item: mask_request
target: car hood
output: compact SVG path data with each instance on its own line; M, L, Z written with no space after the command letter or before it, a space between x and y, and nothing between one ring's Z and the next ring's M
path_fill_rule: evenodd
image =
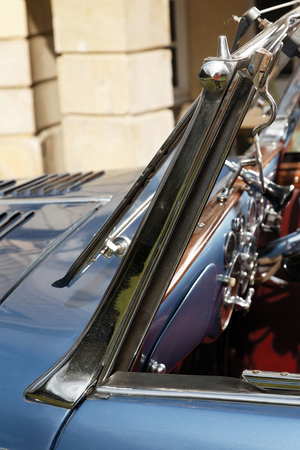
M0 405L9 405L0 415L0 419L7 438L7 448L12 435L19 442L35 443L35 448L48 448L58 430L68 414L68 410L26 400L23 395L25 390L65 356L78 339L93 315L122 259L113 256L109 259L101 257L71 286L60 289L53 287L53 283L64 275L101 226L116 208L141 172L135 171L115 171L102 175L71 190L38 192L31 193L14 190L2 195L0 186L0 221L10 218L0 229L1 300L0 309L0 385ZM156 190L166 168L162 167L161 172L150 181L132 207L138 209ZM134 211L129 210L123 218L129 223L125 235L131 240L144 214L134 215L133 221L128 220ZM48 423L45 434L37 434L31 423L40 423L41 417ZM15 188L24 182L17 182ZM6 440L0 444L5 447ZM77 389L72 385L69 389Z
M69 185L61 189L53 184L51 189L30 191L24 187L24 183L38 187L37 183L46 182L45 178L38 180L13 181L2 188L0 183L0 251L1 302L0 311L0 385L0 405L8 405L0 419L8 437L16 435L17 442L36 442L35 448L46 448L59 427L65 413L47 405L39 405L26 401L23 397L24 390L53 365L71 348L93 314L120 261L116 256L110 260L102 258L82 277L71 288L57 289L52 287L52 283L64 274L119 203L139 174L137 170L131 171L114 171L100 175L71 189ZM53 427L44 435L37 436L34 428L30 425L36 414L37 424L41 415L46 421L51 417Z
M137 175L136 171L114 171L104 174L103 172L78 174L46 175L33 179L16 181L10 180L0 183L0 303L2 303L16 287L42 260L86 222L96 213L101 210L97 222L97 229L115 207L116 200L123 196L123 189L126 191ZM87 229L86 236L88 240L92 237Z

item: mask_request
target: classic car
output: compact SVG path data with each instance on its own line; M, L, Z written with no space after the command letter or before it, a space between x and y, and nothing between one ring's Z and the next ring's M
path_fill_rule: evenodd
M300 154L297 149L297 125L300 113L300 67L297 61L299 43L300 11L298 6L273 23L265 19L262 11L252 7L239 20L237 35L230 53L225 36L219 38L217 56L206 59L198 74L202 92L142 174L135 170L74 174L47 174L32 180L9 180L0 182L0 253L1 275L0 338L1 371L0 380L0 449L146 449L150 448L261 449L299 448L300 394L300 336L298 323L300 267L299 199L300 177ZM261 121L253 130L253 143L245 152L234 142L248 109L261 104ZM295 66L283 92L276 92L277 75L291 58ZM240 40L253 21L262 31L239 48Z

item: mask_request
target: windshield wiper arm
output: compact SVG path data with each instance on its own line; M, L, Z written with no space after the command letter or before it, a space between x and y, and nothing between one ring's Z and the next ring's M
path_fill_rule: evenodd
M70 287L76 280L80 278L83 274L95 261L106 241L110 236L113 230L119 223L134 201L150 180L157 172L159 168L165 159L171 152L174 144L184 132L193 115L200 98L200 95L195 101L187 112L176 126L171 134L167 139L154 157L130 190L120 203L116 209L85 248L66 273L63 278L59 279L51 285L57 288Z

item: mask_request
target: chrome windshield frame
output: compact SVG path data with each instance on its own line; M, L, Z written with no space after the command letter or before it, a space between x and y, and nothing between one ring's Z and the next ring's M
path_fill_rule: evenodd
M113 370L128 370L141 345L153 318L212 190L245 115L256 91L253 83L254 75L248 69L254 52L263 49L270 51L276 47L279 41L289 38L300 25L300 8L297 8L263 30L259 35L228 58L207 58L208 62L214 60L227 68L228 78L224 88L213 91L206 90L163 147L167 154L174 142L184 134L169 166L129 248L118 269L116 274L89 323L69 352L47 373L31 384L25 391L25 398L68 408L72 408L93 389L96 384L106 379ZM129 204L127 200L135 197L147 180L147 176L154 172L164 157L162 149L156 156L113 215L113 220L107 223L92 242L97 247L114 227ZM61 281L61 286L65 286L72 281L90 254L90 247L81 254L82 259Z

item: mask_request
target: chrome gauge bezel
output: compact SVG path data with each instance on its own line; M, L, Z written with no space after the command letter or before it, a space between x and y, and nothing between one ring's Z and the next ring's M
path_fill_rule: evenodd
M239 249L242 249L245 244L246 236L246 220L245 215L241 212L233 219L232 224L233 231L235 232L237 237L237 241Z
M254 198L250 198L249 204L248 207L248 211L247 230L251 233L254 229L257 222L257 204Z
M223 288L223 299L220 311L219 320L219 325L221 330L224 331L227 327L231 317L235 304L235 299L238 294L240 285L240 277L242 265L242 259L240 254L235 253L234 258L232 262L231 267L227 275L230 277L235 278L235 286L227 286Z
M265 207L265 201L263 197L259 194L256 198L257 210L257 221L259 224L263 221L264 217Z
M231 267L232 263L234 260L236 249L236 237L235 232L231 231L226 235L226 238L224 246L224 264L225 268L229 269Z

